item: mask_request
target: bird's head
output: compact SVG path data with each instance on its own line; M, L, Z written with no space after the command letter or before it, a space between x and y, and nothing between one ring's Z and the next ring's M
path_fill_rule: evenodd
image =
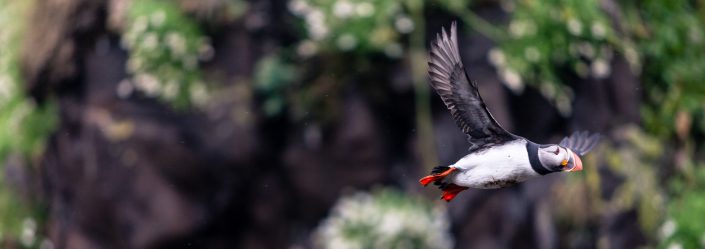
M566 171L564 172L581 171L582 169L582 162L578 154L573 152L571 149L558 145L553 144L540 147L538 151L538 158L542 165L546 168L554 172Z

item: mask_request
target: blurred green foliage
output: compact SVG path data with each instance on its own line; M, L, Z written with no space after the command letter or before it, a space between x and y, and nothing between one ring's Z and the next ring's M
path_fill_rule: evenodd
M320 51L334 51L363 53L374 52L382 52L392 58L402 57L404 51L401 42L401 37L415 30L415 23L406 12L404 4L412 1L360 0L343 0L339 1L323 0L291 0L288 4L289 11L302 19L302 28L305 39L298 45L297 52L304 57L313 55Z
M559 110L566 115L570 113L572 93L568 86L576 81L576 77L601 79L610 76L614 53L625 58L634 72L640 75L647 99L642 110L646 129L662 138L674 137L678 133L683 138L696 133L703 134L705 130L705 85L701 82L705 77L705 21L703 4L685 0L667 1L654 0L642 1L620 1L620 8L612 8L621 19L610 20L603 6L596 0L579 1L574 0L531 1L521 0L511 4L511 19L506 29L508 36L498 39L499 47L489 52L488 59L497 69L500 79L513 91L520 92L525 85L536 86L547 99L553 100Z
M705 14L705 6L702 2L681 0L665 1L647 0L645 1L623 1L625 16L628 22L624 25L636 44L643 60L643 68L641 78L646 91L647 101L643 109L645 128L655 134L665 138L677 135L684 139L693 134L705 134L705 73Z
M370 61L370 56L383 54L392 59L404 59L410 69L415 95L416 123L418 138L421 142L418 143L419 158L423 165L435 165L437 158L435 154L430 108L430 92L426 81L425 20L424 11L426 6L423 0L388 1L384 0L292 0L288 2L288 10L300 19L301 40L295 49L300 58L305 59L318 54L328 54L332 61L347 60L347 70L336 76L334 80L342 82L350 80L350 76L365 74L351 69L350 65L363 66ZM323 88L310 87L301 92L294 100L302 100L307 103L298 106L314 106L318 109L325 109L326 103L331 100L321 100L319 95L313 95ZM343 89L337 84L327 84L326 90ZM327 114L314 116L330 120L330 113L337 113L329 109ZM334 95L324 94L329 99L334 99ZM356 57L362 60L352 61L350 57ZM336 74L335 70L321 73ZM319 82L329 81L323 76ZM294 116L301 116L294 108Z
M43 147L43 143L56 122L55 107L50 103L38 107L32 100L27 98L20 72L20 64L19 59L21 47L21 40L25 25L27 9L32 5L31 1L22 1L0 0L0 111L0 149L0 161L4 160L9 153L15 152L24 153L28 155L37 155Z
M664 146L659 144L657 138L680 142L676 147L686 146L686 157L696 165L695 149L703 144L693 136L705 132L705 85L701 81L705 78L704 13L705 7L702 3L684 0L668 1L651 0L643 1L619 1L620 8L611 8L619 16L611 21L600 1L580 1L566 0L545 2L520 0L515 2L508 28L508 39L499 40L499 49L491 50L487 58L497 67L501 79L510 89L520 90L524 83L538 87L547 98L554 99L557 107L565 113L571 99L560 99L561 95L571 97L569 86L576 77L601 79L610 75L612 54L624 57L636 74L640 75L646 98L642 107L644 126L647 132L640 135L626 132L630 145L608 149L604 154L610 169L626 178L611 201L599 199L599 174L588 172L585 182L594 195L590 201L599 207L606 205L609 209L597 208L597 214L608 210L637 208L643 231L653 236L666 208L671 218L663 226L667 228L673 224L681 224L673 236L661 236L667 244L676 241L687 248L701 247L703 228L700 222L694 222L692 213L703 213L705 194L696 188L684 189L683 195L676 195L676 201L668 205L660 193L667 190L659 185L659 176L656 172L660 167L660 162L669 162L668 155L662 153Z
M705 248L705 216L705 186L705 164L702 163L688 174L675 178L672 182L672 195L673 197L668 205L668 219L663 224L660 229L660 235L663 247L671 248L675 245L679 245L683 248Z
M184 14L175 1L145 0L143 1L131 1L125 30L123 34L123 43L128 50L129 54L127 65L128 71L132 76L132 80L123 82L118 88L118 95L123 97L131 94L132 89L136 89L150 97L158 97L181 109L194 105L202 105L206 103L208 98L208 92L199 68L199 59L206 60L213 56L213 50L208 39L202 33L196 22Z
M438 249L452 248L452 239L449 233L450 226L446 211L441 205L433 205L429 202L418 197L411 197L392 189L378 189L371 193L360 192L341 198L333 208L331 215L322 222L315 232L315 241L320 249L336 248L379 249L395 248Z
M623 56L641 80L645 97L642 107L645 133L634 130L624 132L627 144L601 151L611 171L625 178L611 200L603 200L600 196L600 176L588 169L586 179L578 179L577 184L586 184L590 204L595 205L594 216L608 211L637 209L642 230L647 234L654 235L666 212L671 217L662 227L669 227L680 224L673 235L662 236L664 245L674 243L688 248L703 247L703 218L695 219L693 213L704 213L705 193L697 188L685 188L682 195L676 195L673 203L667 205L662 192L669 190L660 186L657 172L663 162L672 162L676 170L682 169L670 155L663 153L665 146L656 139L669 141L683 152L687 162L694 165L700 164L695 154L703 142L694 138L705 132L705 85L701 82L705 77L705 14L705 5L701 2L681 0L671 1L648 0L644 1L619 1L619 8L606 6L595 0L583 1L571 0L537 1L519 0L514 3L505 39L498 39L499 46L488 53L488 60L497 67L500 78L511 90L520 91L524 84L535 86L565 114L569 113L571 92L569 86L580 78L602 79L610 75L613 56ZM609 17L606 8L613 12Z
M572 92L567 84L577 77L584 78L592 77L599 79L607 77L612 73L610 64L615 50L619 49L618 44L608 42L615 37L607 16L601 11L598 0L553 0L549 1L516 1L512 16L507 28L507 37L499 41L499 48L489 51L488 60L496 67L501 80L507 87L515 92L521 92L526 84L537 87L546 98L554 101L555 105L563 114L568 115L571 111Z
M207 1L197 0L180 0L179 3L182 10L190 16L194 17L201 23L208 25L214 25L230 23L236 21L250 11L250 6L248 2L243 0L211 0Z
M17 195L7 188L7 185L2 176L0 179L0 245L13 241L20 248L38 248L41 243L50 243L50 242L41 241L41 234L38 234L40 226L42 221L40 213L35 207L27 203L21 202Z
M648 234L654 234L657 227L662 221L665 200L663 194L664 189L660 185L658 172L664 153L664 147L659 140L634 126L629 126L620 131L620 144L610 144L601 154L612 172L624 178L624 182L616 189L612 198L607 203L606 210L623 210L636 209L642 230ZM593 187L597 188L599 186L593 182ZM597 175L593 175L592 179L597 179ZM592 171L597 174L596 170Z
M299 76L299 72L296 67L278 55L271 55L263 58L256 65L254 78L255 82L255 89L259 94L263 95L265 98L262 109L267 116L274 116L279 115L287 104L287 89Z
M26 29L29 11L34 1L0 0L0 167L0 172L4 172L4 167L12 154L21 160L27 160L32 163L43 149L45 141L57 123L56 107L49 101L39 107L24 91L24 85L20 69L20 55L23 33ZM19 238L18 248L33 248L38 246L37 239L35 235L38 225L35 218L36 214L30 205L19 200L6 184L5 174L0 174L0 244Z
M351 75L339 71L339 60L329 58L324 65L307 66L289 52L280 52L265 56L258 61L255 67L254 79L254 90L262 99L261 109L266 116L270 117L281 116L286 117L296 122L306 122L310 121L316 124L328 124L336 118L339 111L332 110L337 106L333 104L337 99L338 91L342 85L340 81L346 81Z

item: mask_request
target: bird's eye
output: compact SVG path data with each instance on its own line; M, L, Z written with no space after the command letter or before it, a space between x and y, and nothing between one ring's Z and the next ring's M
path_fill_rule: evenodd
M561 148L557 147L555 152L553 153L556 155L558 155L560 153L560 149Z

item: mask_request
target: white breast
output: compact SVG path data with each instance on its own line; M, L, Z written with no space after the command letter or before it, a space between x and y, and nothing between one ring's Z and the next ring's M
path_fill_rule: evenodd
M540 175L531 168L526 148L526 141L523 139L497 146L478 152L470 154L462 158L452 166L460 170L448 180L458 185L475 188L479 188L488 189L505 187Z

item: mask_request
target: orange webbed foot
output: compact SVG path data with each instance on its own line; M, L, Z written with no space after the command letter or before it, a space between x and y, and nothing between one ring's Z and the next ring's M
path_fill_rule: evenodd
M447 170L440 173L429 175L425 177L424 177L419 181L423 186L427 186L429 184L433 182L439 181L443 179L457 169L453 167L449 167Z
M445 200L445 201L449 202L453 199L461 192L468 189L468 187L463 187L453 184L449 184L444 187L443 192L441 199Z

